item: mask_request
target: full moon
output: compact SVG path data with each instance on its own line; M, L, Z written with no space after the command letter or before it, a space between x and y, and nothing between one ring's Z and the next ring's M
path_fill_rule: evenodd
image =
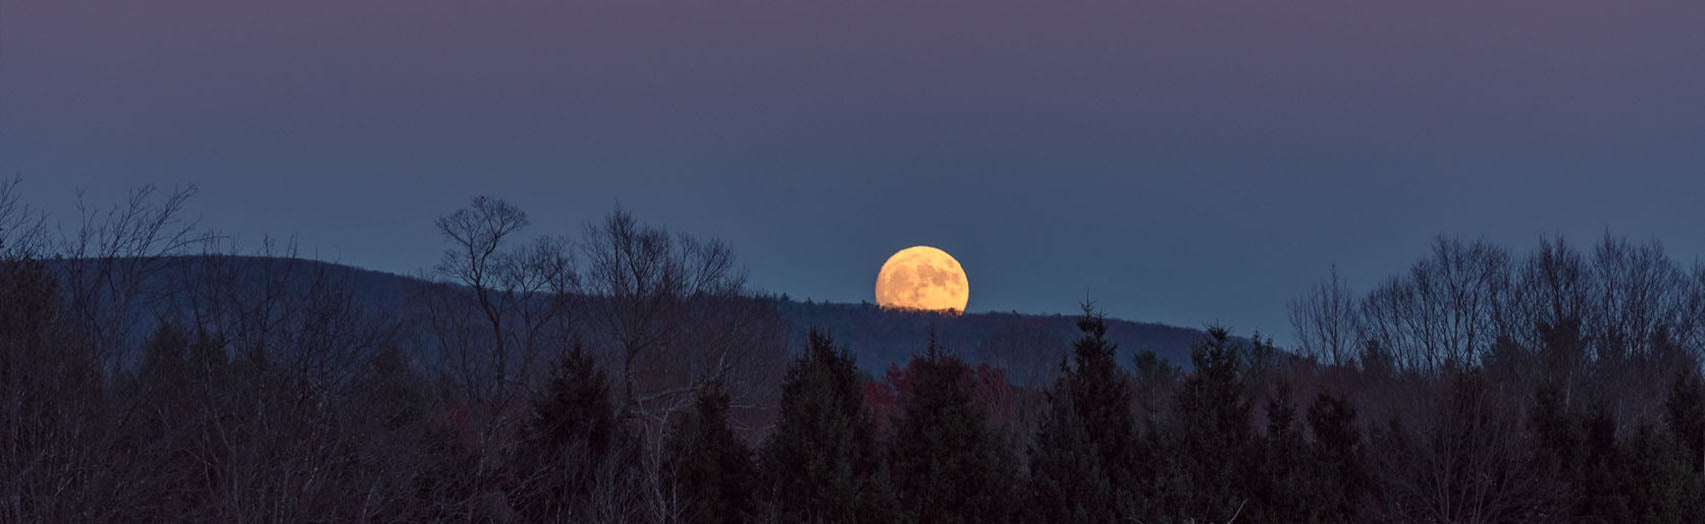
M968 304L969 289L966 273L956 259L940 249L920 245L904 249L890 256L880 269L875 288L876 300L881 307L890 308L963 312Z

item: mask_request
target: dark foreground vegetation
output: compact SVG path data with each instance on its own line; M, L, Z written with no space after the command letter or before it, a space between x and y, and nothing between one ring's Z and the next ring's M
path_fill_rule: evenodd
M1585 251L1551 238L1527 254L1444 238L1413 267L1358 297L1334 274L1292 305L1299 346L1290 352L1211 328L1179 366L1145 350L1124 362L1107 336L1107 322L1086 306L1075 341L1037 341L1036 354L1060 355L1015 385L1004 368L964 361L932 336L916 341L914 358L877 376L862 372L847 349L819 331L798 339L768 301L747 290L730 251L719 243L665 233L618 211L574 237L521 237L527 216L499 200L481 199L437 221L447 249L421 289L377 294L269 243L247 252L265 263L237 264L237 247L180 219L188 195L139 191L119 206L87 212L71 233L55 234L0 184L0 522L1697 522L1705 508L1705 388L1698 375L1705 338L1705 270L1680 268L1657 247L1609 238Z

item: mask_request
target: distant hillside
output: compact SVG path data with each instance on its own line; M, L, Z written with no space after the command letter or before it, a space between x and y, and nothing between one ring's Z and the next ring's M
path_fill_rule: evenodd
M76 279L83 281L81 285L70 284L63 286L68 294L75 288L103 290L102 303L113 304L118 296L126 296L131 303L127 316L103 319L103 323L120 327L115 329L130 345L140 345L163 319L186 322L207 306L191 303L211 299L205 294L218 288L216 299L248 308L256 307L268 297L300 296L319 284L321 289L347 290L352 305L368 315L395 316L405 311L410 296L428 282L416 278L321 261L295 258L215 255L104 259L45 259L44 266L65 281ZM145 275L139 282L133 282L132 275Z
M986 362L1006 369L1011 378L1022 383L1052 375L1078 335L1076 315L1043 315L1008 313L978 313L959 315L882 309L873 304L807 303L777 300L776 311L793 325L800 339L813 326L827 332L856 355L862 368L878 372L891 364L902 363L926 347L931 328L935 328L937 341L949 352L975 362ZM1188 366L1190 347L1205 335L1201 330L1160 324L1108 319L1108 336L1119 345L1119 361L1129 367L1136 352L1149 349L1176 365Z
M943 348L968 360L1005 368L1013 380L1022 383L1052 376L1077 334L1076 315L997 313L950 315L925 312L884 310L872 304L809 302L773 299L772 303L779 315L793 326L793 348L802 347L808 330L813 327L826 331L855 355L861 367L878 375L890 365L901 363L925 349L932 326ZM363 310L380 314L404 314L411 291L428 284L419 278L318 261L261 257L211 257L185 256L120 261L144 265L151 277L141 288L157 292L199 279L226 278L254 287L277 281L307 284L315 275L350 287ZM1119 345L1119 362L1129 366L1136 351L1151 350L1176 365L1187 366L1190 346L1204 336L1201 330L1159 324L1109 319L1109 337ZM138 335L152 329L157 315L144 312L134 319ZM71 260L48 261L48 267L61 275L75 263Z
M218 255L214 256L175 256L146 259L119 259L112 265L121 271L133 264L144 266L142 271L153 275L152 281L143 283L143 289L157 290L167 286L181 285L186 279L235 278L248 284L258 284L260 280L278 279L304 281L317 276L333 281L349 283L363 300L378 305L398 305L410 290L426 282L418 278L323 261L296 258ZM48 259L43 262L48 270L63 276L74 266L80 263L86 267L85 271L96 271L98 264L86 259Z

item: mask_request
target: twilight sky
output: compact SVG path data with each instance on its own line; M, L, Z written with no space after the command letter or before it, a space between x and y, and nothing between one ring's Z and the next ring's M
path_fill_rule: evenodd
M970 274L972 311L1071 312L1088 291L1113 316L1194 326L1215 322L1290 338L1284 304L1336 263L1359 290L1408 265L1438 233L1486 238L1525 250L1547 232L1587 245L1607 228L1640 240L1658 238L1683 262L1705 256L1705 7L1699 0L681 0L0 0L0 173L20 175L33 202L69 219L77 187L104 203L134 184L199 185L202 222L243 238L296 234L307 255L404 274L432 264L440 247L430 222L478 192L508 199L532 213L535 233L572 232L621 203L646 220L732 243L761 289L835 301L870 300L876 272L889 253L918 243L952 252Z

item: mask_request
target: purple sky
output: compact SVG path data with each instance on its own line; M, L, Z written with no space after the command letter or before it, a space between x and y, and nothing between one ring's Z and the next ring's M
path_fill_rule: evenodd
M134 184L200 185L203 222L248 239L295 234L310 255L402 273L432 264L439 248L430 221L478 192L506 198L532 212L538 232L572 232L620 202L647 220L732 242L763 289L838 301L868 300L880 262L900 247L929 243L953 253L971 274L971 311L1071 312L1087 291L1116 316L1194 326L1213 321L1290 336L1283 304L1336 263L1359 289L1403 268L1439 233L1488 238L1526 250L1542 233L1559 232L1584 245L1606 230L1663 241L1684 262L1705 255L1705 3L1697 0L1185 0L1163 1L478 0L0 0L0 172L21 175L34 202L67 217L77 187L104 202Z

